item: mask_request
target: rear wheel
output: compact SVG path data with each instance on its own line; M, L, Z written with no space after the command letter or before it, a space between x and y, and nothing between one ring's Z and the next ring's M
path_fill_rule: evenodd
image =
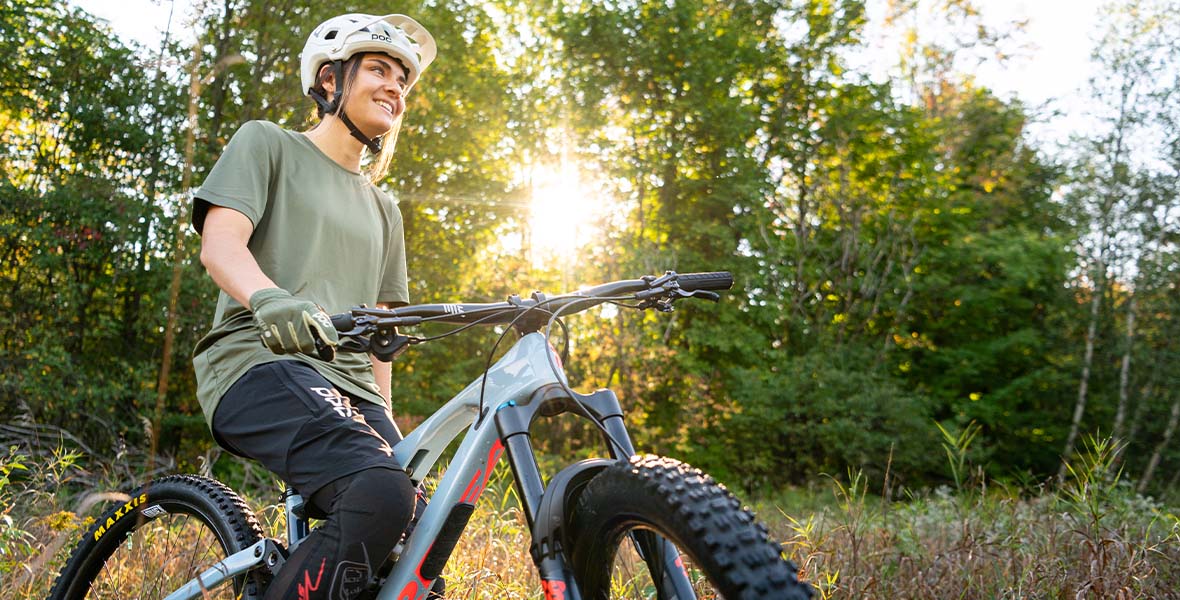
M586 599L635 598L674 599L692 597L677 590L674 581L683 578L671 576L665 572L684 569L696 598L807 600L813 593L809 585L798 581L796 567L781 557L781 547L770 539L767 530L730 492L700 471L675 460L649 455L610 465L588 483L570 517L566 553L583 594ZM667 546L660 543L661 538L674 545L680 557L671 552L660 559Z
M152 482L131 494L130 500L104 514L76 548L57 580L49 598L53 600L114 599L154 599L163 598L215 563L259 541L263 535L254 515L236 493L216 480L190 475L176 475ZM234 579L206 592L205 599L261 598L261 573L252 573Z

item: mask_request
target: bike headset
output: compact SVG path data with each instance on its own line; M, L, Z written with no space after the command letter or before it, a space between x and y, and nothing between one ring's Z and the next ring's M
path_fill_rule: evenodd
M378 16L363 14L345 14L327 20L314 29L309 37L301 54L301 84L305 94L310 95L324 113L337 115L347 127L353 137L360 141L375 155L381 151L382 137L369 138L362 133L345 113L341 104L344 85L344 62L358 53L373 52L386 54L399 61L406 70L407 81L401 96L408 94L420 75L435 58L437 50L434 38L423 26L408 16L397 14ZM317 89L316 81L320 68L330 62L337 82L331 101L326 98L321 88Z

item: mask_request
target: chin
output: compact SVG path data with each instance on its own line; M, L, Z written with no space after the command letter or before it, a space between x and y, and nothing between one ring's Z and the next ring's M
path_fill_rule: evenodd
M363 131L371 131L375 132L374 137L380 137L385 135L393 129L396 119L386 118L372 121L362 128Z

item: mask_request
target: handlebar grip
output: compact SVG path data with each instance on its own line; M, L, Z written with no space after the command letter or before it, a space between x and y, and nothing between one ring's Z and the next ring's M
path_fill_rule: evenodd
M339 332L350 331L355 328L355 323L351 313L341 313L330 316L333 327Z
M731 272L708 272L706 273L686 273L678 274L677 279L681 289L686 291L705 290L727 290L733 287L734 280Z

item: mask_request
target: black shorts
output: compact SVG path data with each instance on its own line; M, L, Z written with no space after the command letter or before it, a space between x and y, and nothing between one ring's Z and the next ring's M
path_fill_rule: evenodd
M230 387L219 403L212 420L213 435L218 444L232 453L256 460L285 481L307 499L330 482L369 468L380 467L404 470L393 456L392 448L401 438L388 408L363 400L354 403L310 366L297 361L281 360L253 367Z

